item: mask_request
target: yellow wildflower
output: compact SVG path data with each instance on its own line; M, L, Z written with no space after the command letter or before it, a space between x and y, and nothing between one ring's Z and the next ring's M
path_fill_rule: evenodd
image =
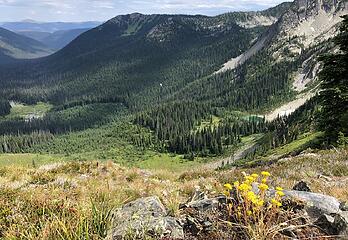
M245 178L247 182L251 183L255 181L255 178L251 176L246 176Z
M262 200L257 200L255 203L255 205L262 207L264 205L264 201Z
M268 172L266 171L264 171L260 173L265 177L268 177L272 175Z
M225 188L229 190L233 190L231 189L233 188L231 184L228 183L224 185Z
M248 210L247 213L248 216L251 216L252 215L252 211Z
M269 189L268 185L266 184L261 183L258 188L262 191L265 191Z
M250 191L247 193L247 200L252 201L250 202L255 202L257 199L257 197L254 192Z
M279 191L283 191L284 189L280 187L276 187L276 190Z
M281 202L277 201L276 199L272 199L271 202L274 206L281 207L282 206Z
M244 191L250 191L252 188L249 184L243 183L238 187L239 190Z
M252 174L251 176L255 179L256 179L260 176L257 174Z
M281 197L283 197L285 195L284 192L280 191L277 191L276 194Z
M265 184L267 183L267 178L263 178L261 182Z
M234 187L237 188L238 188L240 184L239 181L235 181L234 183Z

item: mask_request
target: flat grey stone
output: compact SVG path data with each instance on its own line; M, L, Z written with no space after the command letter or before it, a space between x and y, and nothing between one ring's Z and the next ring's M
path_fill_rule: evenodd
M158 197L149 197L145 198L142 198L127 204L114 212L112 220L112 227L108 233L107 239L112 240L135 239L143 239L147 236L158 237L156 238L169 237L175 239L183 239L184 235L182 227L175 218L167 216L166 209L160 201Z

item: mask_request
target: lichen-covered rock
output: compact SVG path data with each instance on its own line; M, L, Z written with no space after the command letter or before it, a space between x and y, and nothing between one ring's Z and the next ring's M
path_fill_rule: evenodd
M285 195L288 197L302 201L306 204L306 210L310 215L314 217L316 216L320 216L324 214L328 214L337 213L341 212L340 207L340 203L336 198L329 196L321 194L308 192L298 191L284 191Z
M166 210L158 197L148 197L136 200L125 205L121 208L115 211L112 218L112 227L109 232L107 238L109 240L138 239L143 239L147 236L151 236L155 238L169 237L173 239L183 239L184 237L183 229L175 218L167 216Z
M298 200L302 201L305 205L305 210L308 215L311 219L314 225L316 225L325 230L328 234L333 235L348 236L348 211L342 211L342 204L336 198L329 196L321 194L309 192L297 191L284 191L285 195L289 198Z
M191 199L196 199L188 202L184 204L181 204L180 209L191 208L193 208L200 211L205 211L212 210L216 208L222 203L226 203L226 197L223 195L213 198L208 198L208 197L204 195L204 197L200 198L193 198Z

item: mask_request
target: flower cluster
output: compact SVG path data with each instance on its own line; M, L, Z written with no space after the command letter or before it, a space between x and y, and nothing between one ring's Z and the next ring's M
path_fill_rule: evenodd
M274 196L271 198L267 192L270 188L269 183L270 173L264 171L259 175L255 173L250 175L245 174L244 179L242 182L237 181L232 184L234 185L228 183L224 185L226 190L225 194L230 202L228 205L228 210L231 215L235 215L245 220L249 218L255 218L259 217L264 214L265 211L271 211L272 209L278 211L282 205L281 200L284 195L282 187L276 187Z

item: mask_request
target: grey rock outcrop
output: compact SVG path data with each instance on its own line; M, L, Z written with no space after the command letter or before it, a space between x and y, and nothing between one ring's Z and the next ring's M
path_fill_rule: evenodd
M329 196L321 194L301 191L284 191L285 195L293 199L299 200L305 203L306 208L310 215L314 217L317 216L324 214L338 213L341 212L340 207L340 203L336 198Z
M305 204L304 210L307 214L313 224L318 226L326 231L329 235L348 236L348 211L342 211L342 203L333 197L321 194L309 192L299 191L284 191L285 195L289 198L293 200L299 200Z
M165 208L158 197L153 197L141 198L129 203L118 209L112 215L112 226L108 233L107 240L147 239L147 238L156 239L185 239L185 236L196 236L210 234L217 230L216 217L225 208L228 201L235 201L232 193L232 200L222 195L210 199L204 192L196 191L192 198L187 202L180 206L180 217L176 218L168 216ZM327 235L340 236L344 239L348 236L348 211L345 211L346 204L339 201L333 197L317 193L291 190L288 191L284 190L284 209L291 208L303 216L306 222L316 230L318 226L320 231ZM283 234L289 236L298 236L296 232L296 226L293 231L289 226ZM271 197L275 194L275 190L269 190L267 194ZM253 189L256 193L258 190L256 184Z
M143 239L148 236L155 238L169 237L172 239L183 239L184 237L183 229L175 218L167 216L167 213L165 208L158 197L148 197L146 198L142 198L127 204L114 212L113 217L112 227L108 233L107 239L110 240L137 239Z
M187 203L183 204L181 204L179 208L182 209L189 208L193 208L199 211L205 211L212 210L216 208L221 204L226 203L226 197L223 195L218 196L214 198L208 198L208 197L205 193L198 190L194 194L192 198Z

